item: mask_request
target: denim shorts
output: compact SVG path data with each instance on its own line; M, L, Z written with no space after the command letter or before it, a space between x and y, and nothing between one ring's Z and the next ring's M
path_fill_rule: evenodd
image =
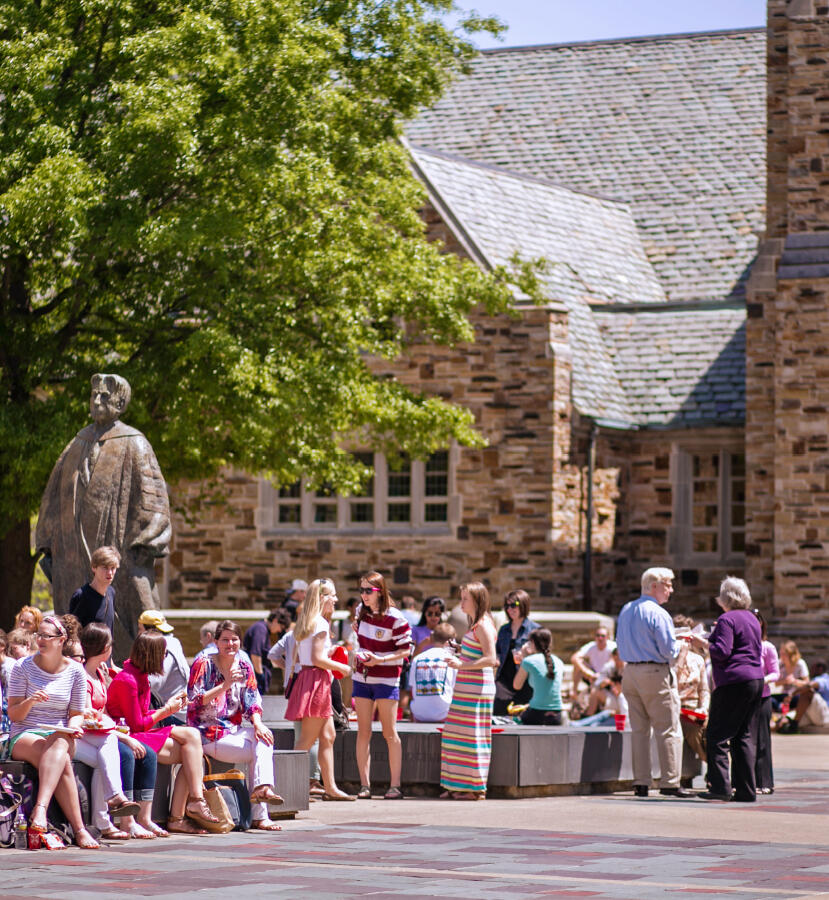
M399 685L392 686L380 683L365 683L357 680L353 680L352 685L352 697L374 700L399 700Z

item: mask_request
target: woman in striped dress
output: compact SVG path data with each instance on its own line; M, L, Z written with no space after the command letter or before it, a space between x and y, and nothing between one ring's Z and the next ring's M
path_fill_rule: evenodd
M497 664L496 647L496 631L490 615L490 599L486 588L480 581L461 586L461 608L470 620L470 629L462 640L459 656L448 660L450 666L458 670L452 702L446 720L441 741L441 799L478 800L485 796L491 749L491 717L495 692L493 668Z

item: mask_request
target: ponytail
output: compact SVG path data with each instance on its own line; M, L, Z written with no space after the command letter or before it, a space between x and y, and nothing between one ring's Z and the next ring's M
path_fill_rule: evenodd
M530 633L528 637L537 652L542 654L545 660L547 667L547 677L553 681L556 676L556 670L554 660L551 652L552 642L552 633L547 629L543 628L539 628Z

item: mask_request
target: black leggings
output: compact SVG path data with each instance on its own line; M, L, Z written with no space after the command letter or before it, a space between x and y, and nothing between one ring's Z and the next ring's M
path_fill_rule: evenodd
M560 710L553 711L536 709L529 707L521 714L520 720L522 724L527 725L554 726L560 726L562 723L562 716Z

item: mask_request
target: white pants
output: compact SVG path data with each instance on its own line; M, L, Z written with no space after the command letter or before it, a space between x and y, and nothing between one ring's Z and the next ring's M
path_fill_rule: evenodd
M105 831L113 826L108 814L107 800L123 792L120 769L120 757L118 747L118 740L114 732L103 735L86 735L76 739L74 759L89 765L93 769L92 782L92 795L90 799L90 812L93 826Z
M262 785L274 786L273 747L257 739L253 727L243 727L237 732L225 735L217 741L203 743L203 752L218 761L245 765L248 770L248 782L252 790ZM267 803L253 803L252 808L252 821L269 820Z

